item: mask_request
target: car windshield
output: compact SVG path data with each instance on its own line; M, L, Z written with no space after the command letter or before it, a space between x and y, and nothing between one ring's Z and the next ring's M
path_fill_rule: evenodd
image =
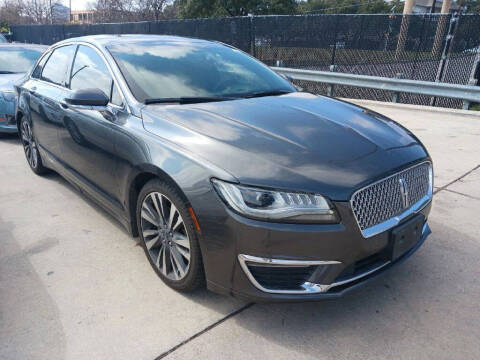
M296 91L292 84L278 75L260 62L240 51L220 44L194 41L190 42L149 42L141 42L116 44L108 47L124 76L133 94L138 101L147 103L166 102L176 99L181 103L187 102L194 102L194 98L214 101L239 97L277 95Z
M30 70L38 58L42 55L43 51L39 49L27 49L14 47L10 48L2 47L0 50L0 74L11 73L24 73Z

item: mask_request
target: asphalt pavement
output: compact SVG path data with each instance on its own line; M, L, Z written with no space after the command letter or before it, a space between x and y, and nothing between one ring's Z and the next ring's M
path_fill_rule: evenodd
M433 209L429 220L433 233L415 255L383 276L341 299L310 303L280 304L251 304L203 290L191 295L180 294L163 285L151 269L137 240L130 237L116 221L54 173L41 178L33 174L25 161L22 146L15 136L1 137L0 142L0 359L231 359L480 359L480 353L480 151L480 113L358 101L364 105L385 114L409 128L425 143L433 158L435 170L435 192Z

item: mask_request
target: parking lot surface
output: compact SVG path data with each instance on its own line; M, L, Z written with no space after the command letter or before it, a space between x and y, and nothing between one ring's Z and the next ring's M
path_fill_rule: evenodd
M163 285L150 267L140 246L118 223L56 174L38 178L27 166L20 141L14 136L0 137L0 359L308 359L480 359L480 221L480 116L472 112L444 110L366 102L358 102L398 121L414 132L426 145L433 158L435 170L435 192L433 209L429 220L433 233L414 256L376 280L338 300L296 304L249 304L236 299L213 294L205 290L189 295L180 294Z

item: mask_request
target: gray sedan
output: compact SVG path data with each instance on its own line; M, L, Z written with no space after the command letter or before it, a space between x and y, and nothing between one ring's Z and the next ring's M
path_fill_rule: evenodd
M51 47L19 87L17 117L27 160L33 172L40 175L53 168L115 216L134 236L138 236L152 268L167 285L180 291L191 291L205 284L210 290L250 299L272 301L321 299L339 296L406 259L420 247L430 232L427 220L430 211L433 186L432 162L426 149L411 132L382 115L337 99L300 92L288 81L260 62L239 50L220 43L177 37L145 35L104 35L65 40Z

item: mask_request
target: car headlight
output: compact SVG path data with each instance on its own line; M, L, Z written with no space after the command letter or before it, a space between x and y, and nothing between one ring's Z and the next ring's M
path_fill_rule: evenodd
M339 223L338 215L328 200L321 195L295 192L277 191L258 188L229 183L216 179L212 179L212 183L220 196L227 205L235 211L245 216L252 218L271 221L285 222L316 223Z
M12 90L0 90L0 92L3 98L6 102L15 102L15 92Z

